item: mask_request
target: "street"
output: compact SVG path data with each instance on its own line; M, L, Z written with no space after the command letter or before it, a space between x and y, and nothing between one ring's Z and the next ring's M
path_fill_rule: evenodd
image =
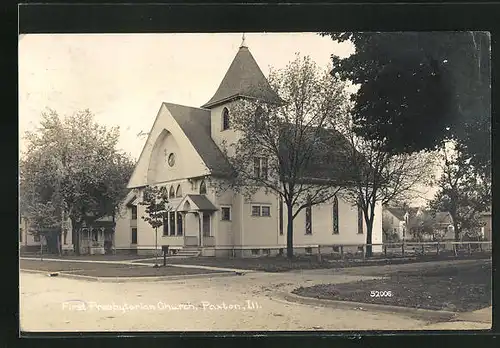
M22 272L20 276L20 318L22 331L188 331L295 330L409 330L421 327L426 323L403 316L362 311L326 308L285 302L272 295L277 291L290 291L297 283L314 285L325 281L325 274L290 274L254 273L241 276L203 278L166 282L154 282L106 283L51 277L41 274L29 274ZM369 277L338 275L328 275L330 282L344 282L371 278Z

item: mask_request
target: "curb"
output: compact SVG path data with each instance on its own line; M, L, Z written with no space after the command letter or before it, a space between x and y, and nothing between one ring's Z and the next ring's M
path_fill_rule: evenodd
M485 319L484 315L473 313L475 312L467 312L463 313L459 313L457 317L453 320L459 321L462 321L479 323L492 324L492 314L489 318Z
M299 303L309 305L319 305L327 307L347 309L355 310L359 307L367 310L392 314L396 313L406 315L418 319L437 321L445 321L456 320L459 313L424 309L412 308L388 305L384 305L365 303L346 301L330 300L313 298L301 296L290 293L281 293L281 295L286 301Z
M75 279L98 282L114 283L129 282L143 282L166 281L183 280L197 278L203 278L235 276L237 275L233 272L225 272L205 273L185 275L163 276L134 277L97 277L71 274L60 272L50 272L37 270L21 269L21 272L47 275L52 273L56 273L59 278Z

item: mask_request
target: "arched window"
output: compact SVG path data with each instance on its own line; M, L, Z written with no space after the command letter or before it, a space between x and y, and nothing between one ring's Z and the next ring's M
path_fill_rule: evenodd
M182 191L181 186L179 183L176 190L176 197L181 197L182 195Z
M335 195L333 205L333 233L335 234L339 234L339 205L337 197Z
M205 181L202 181L200 185L200 194L205 194L207 193L207 189L206 186Z
M230 126L229 111L227 108L224 108L222 112L222 130L226 130L229 129Z
M169 198L175 198L175 195L174 188L175 187L171 186L169 192Z
M265 122L264 111L264 109L260 106L258 106L255 113L254 124L256 130L258 130L262 129Z

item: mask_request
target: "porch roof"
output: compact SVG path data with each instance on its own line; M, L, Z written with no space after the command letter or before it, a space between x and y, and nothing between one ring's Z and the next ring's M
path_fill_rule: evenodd
M188 202L191 204L189 211L215 211L218 210L210 200L204 195L188 194L181 201L176 210L179 211L188 211L184 207L185 203Z

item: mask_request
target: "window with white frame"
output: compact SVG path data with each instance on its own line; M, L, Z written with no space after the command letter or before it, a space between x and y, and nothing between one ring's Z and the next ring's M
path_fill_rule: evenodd
M230 207L221 207L221 220L224 221L231 221L231 211Z
M262 206L261 209L261 216L268 217L271 215L270 212L270 206Z
M267 179L268 175L268 159L264 157L254 157L254 176L257 180L257 178L263 179Z
M251 215L257 217L270 217L271 215L271 209L270 211L271 206L269 205L259 205L253 204L252 206Z
M251 214L253 216L260 216L261 214L261 207L258 205L252 205L252 209Z

